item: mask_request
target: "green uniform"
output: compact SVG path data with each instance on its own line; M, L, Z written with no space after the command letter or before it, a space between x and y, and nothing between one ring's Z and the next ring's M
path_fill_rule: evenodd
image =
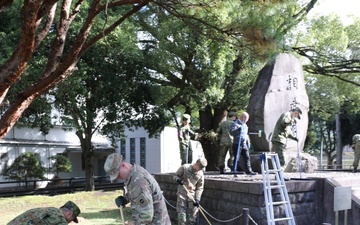
M217 132L220 136L220 150L217 164L221 170L225 167L225 160L227 152L229 151L230 157L228 161L227 165L229 168L233 168L234 157L232 149L233 141L233 137L230 133L229 131L231 126L233 122L231 119L227 119L227 120L222 122L219 126L217 130Z
M52 207L46 207L42 208L37 208L31 209L21 214L8 223L7 225L68 225L68 223L61 209Z
M168 213L165 201L161 190L159 185L153 176L147 171L142 167L138 165L134 165L131 170L129 176L125 182L125 190L126 198L131 202L132 214L133 219L137 225L143 224L171 225L171 222Z
M355 134L352 139L353 143L352 141L354 153L354 159L353 163L354 171L355 173L359 164L360 154L360 134Z
M195 132L194 132L191 130L189 125L182 125L180 128L178 137L180 146L180 154L182 163L180 164L191 163L192 161L192 150L190 144L190 140L191 136L195 136ZM185 157L188 156L188 158Z
M182 185L179 185L177 191L177 204L178 224L180 225L191 224L195 224L196 216L198 212L198 207L193 206L193 200L196 200L200 202L201 196L203 192L204 182L204 174L203 170L196 171L191 164L184 164L176 171L176 175L174 176L174 180L181 179L184 181L184 186L187 188L188 192L187 192Z
M285 163L284 153L286 149L286 144L287 138L294 139L292 140L297 140L296 136L295 135L292 130L294 123L295 122L293 118L291 118L291 112L286 112L281 115L276 124L273 132L271 141L272 143L272 151L276 152L277 153L279 157L280 163L282 166L286 164Z

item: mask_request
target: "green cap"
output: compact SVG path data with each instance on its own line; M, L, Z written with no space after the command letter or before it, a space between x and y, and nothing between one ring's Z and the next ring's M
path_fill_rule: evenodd
M73 221L76 223L78 223L78 221L77 217L80 213L81 212L77 205L73 202L71 201L69 201L65 203L61 208L66 208L71 211L73 212L74 217Z

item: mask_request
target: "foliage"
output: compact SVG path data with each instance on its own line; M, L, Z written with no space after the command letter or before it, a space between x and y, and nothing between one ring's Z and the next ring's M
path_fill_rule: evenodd
M50 157L49 158L49 159L54 161L54 162L51 167L52 171L56 172L57 176L60 172L70 173L72 169L72 166L70 161L67 157L63 155L57 154L58 155L54 155Z
M45 176L46 169L42 166L42 162L34 152L26 152L17 157L13 163L13 164L6 168L2 175L6 177L6 179L22 181L20 180L27 180L27 178L40 179L45 179L44 174Z

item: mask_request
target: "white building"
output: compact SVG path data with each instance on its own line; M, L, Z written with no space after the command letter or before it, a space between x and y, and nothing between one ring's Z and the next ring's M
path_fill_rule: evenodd
M125 129L125 139L117 143L118 147L115 149L111 147L111 143L106 137L99 135L93 136L93 145L95 149L94 166L94 176L102 176L106 175L103 169L103 165L108 155L114 152L122 154L130 163L134 163L142 166L147 169L150 173L158 173L175 172L181 164L177 134L177 129L174 127L166 127L157 138L149 138L147 132L143 128L135 129ZM50 171L51 163L48 157L58 154L65 154L69 159L72 165L72 172L59 174L61 178L84 177L85 175L83 158L79 140L74 131L64 131L61 126L56 126L50 130L49 134L43 136L38 129L24 128L13 128L0 142L0 174L4 170L5 166L10 166L19 155L26 152L33 152L37 153L42 162L44 167L48 169L46 176L50 179L55 175ZM4 177L0 176L0 181L4 181Z

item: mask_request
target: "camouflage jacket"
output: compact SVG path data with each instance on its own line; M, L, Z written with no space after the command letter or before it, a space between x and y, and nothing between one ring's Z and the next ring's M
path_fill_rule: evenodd
M21 214L8 223L7 225L68 225L68 223L61 209L52 207L46 207L42 208L37 208L31 209Z
M190 201L196 200L200 201L202 193L203 193L204 181L204 174L203 170L195 171L192 166L192 164L184 164L177 170L175 176L174 175L174 180L181 179L184 181L184 185L187 189L189 193L192 196L188 196L187 192L182 185L178 185L177 194L180 198Z
M159 185L152 175L146 170L142 167L138 165L134 165L131 170L128 178L125 182L126 191L126 198L131 202L132 214L133 219L135 222L135 224L146 224L169 225L171 224L166 205L162 192Z
M195 132L191 130L190 126L188 125L184 126L181 126L179 130L179 134L178 136L179 142L181 142L183 144L188 145L188 144L190 140L190 138L195 136Z
M291 118L291 114L290 112L286 112L281 115L276 124L273 132L271 141L274 142L279 142L285 144L286 144L287 137L288 138L296 140L297 139L292 129L293 126L295 121Z
M226 121L221 122L217 130L217 132L220 136L220 146L225 145L231 145L233 142L233 137L230 133L230 128L233 122L231 119L227 119Z

